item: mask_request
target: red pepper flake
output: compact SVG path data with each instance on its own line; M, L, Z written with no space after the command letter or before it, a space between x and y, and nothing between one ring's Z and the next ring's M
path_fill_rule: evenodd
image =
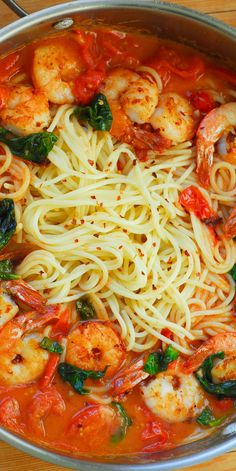
M145 274L142 270L141 273L144 277L145 275Z
M95 197L97 196L93 195L92 194L91 199L95 199L94 200L97 198Z
M152 172L152 176L155 178L157 178L157 176L156 172Z
M127 229L123 229L123 232L126 233L129 231Z
M138 250L138 253L141 254L139 255L143 257L144 255L141 250L140 248L136 249Z
M173 262L173 260L171 256L170 256L167 262L168 264L172 264Z
M99 205L101 207L103 207L103 202L100 202Z
M74 243L78 243L79 241L79 239L74 239Z
M121 250L123 247L122 245L121 245L117 248Z
M43 272L45 271L41 270L39 271L40 275L43 275L45 273Z
M101 247L96 247L97 250L102 250Z
M75 218L73 218L71 222L72 225L76 225L77 222Z
M116 198L117 201L118 199L118 202L121 198L121 196L119 194Z
M67 179L63 179L62 182L65 182L63 183L67 182Z
M64 226L65 229L69 228L69 226L70 225L66 224Z
M137 159L134 159L133 162L133 166L136 166L137 164Z
M95 165L94 164L94 161L89 159L88 161L91 166Z
M95 237L98 238L100 234L96 233L92 235Z
M95 224L94 223L94 221L91 221L91 225Z
M152 245L154 248L158 245L156 243L155 241Z
M169 267L168 266L167 271L170 271L171 269L171 267Z
M153 283L152 286L152 290L157 290L157 288Z
M139 294L141 292L141 288L140 287L137 291L136 289L136 294Z
M81 224L84 224L85 222L84 218L83 220L82 218L80 221Z
M112 162L109 162L108 165L109 168L112 164Z
M186 250L185 249L184 253L187 257L188 256L190 255L188 251Z

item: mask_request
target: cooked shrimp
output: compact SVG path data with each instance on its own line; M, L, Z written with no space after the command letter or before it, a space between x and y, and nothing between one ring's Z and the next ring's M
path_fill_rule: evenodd
M217 108L216 108L211 111L204 117L199 126L197 132L197 138L196 142L197 146L197 171L199 178L201 184L206 187L210 185L210 175L213 162L214 146L224 133L231 130L230 129L236 126L236 102L224 104Z
M18 306L6 295L4 294L0 294L0 329L9 321L15 317L19 310Z
M33 87L24 85L18 85L7 88L9 92L4 106L0 111L0 121L2 126L17 135L27 135L33 133L42 131L44 128L48 127L51 118L49 109L48 100L42 91L33 89Z
M66 357L66 362L83 369L96 371L103 370L107 365L108 367L106 377L112 376L117 370L123 361L124 359L126 350L123 342L119 334L108 321L87 321L82 323L77 327L68 335L68 339Z
M227 355L236 354L236 332L223 332L225 333L220 333L211 338L205 342L197 349L195 353L188 358L183 365L183 371L186 373L191 373L197 370L208 356L223 351Z
M118 396L122 394L126 394L148 377L150 373L148 373L143 370L144 362L143 358L140 358L132 363L118 374L112 381L111 385L112 385L112 396Z
M232 238L236 236L236 206L232 211L224 226L224 233L227 238Z
M158 103L160 91L157 84L150 74L137 73L128 69L118 68L111 71L101 91L105 94L109 102L113 119L112 126L110 133L117 139L132 145L141 159L146 159L147 152L151 150L161 152L170 146L171 142L160 135L159 131L154 131L149 123L150 118L153 114ZM148 129L140 127L147 125Z
M151 76L147 74L145 75L141 75L128 69L116 68L110 72L103 88L102 91L107 98L109 102L115 100L117 103L117 107L120 104L125 114L132 122L140 124L147 123L154 111L158 103L159 93L157 84Z
M59 306L55 305L46 306L46 299L36 290L29 284L22 280L10 280L5 283L4 286L7 292L9 293L18 300L22 302L28 306L33 310L39 311L40 313L44 313L55 312L55 314L59 310Z
M199 415L206 405L207 401L204 397L202 390L197 381L193 375L185 374L175 371L173 371L169 370L158 374L156 378L151 381L146 385L142 385L141 390L147 407L156 415L169 422L183 422L193 418L197 415Z
M32 75L32 79L35 87L45 93L46 96L49 101L56 104L62 104L73 103L75 99L73 91L73 81L80 73L82 69L79 54L75 47L69 44L66 45L61 43L47 43L36 48L34 52Z
M165 93L160 96L159 103L149 121L154 129L159 131L162 137L169 139L174 144L181 143L192 138L195 131L195 124L193 115L194 109L185 98L175 93Z
M61 396L58 392L54 387L50 387L45 391L41 392L37 392L33 398L28 408L27 413L27 426L30 432L38 436L45 436L44 420L49 414L62 415L65 410L65 404Z
M212 367L211 373L213 380L214 383L219 383L224 381L235 380L236 380L236 349L235 351L235 355L228 357L227 357L222 360L217 360L216 364Z
M8 396L1 400L0 405L0 424L18 433L23 431L23 427L19 424L20 414L20 410L18 401L14 398L10 396Z
M2 329L0 332L0 380L2 385L9 386L13 386L30 382L37 380L42 374L48 361L48 352L40 347L39 344L43 337L41 334L25 334L24 322L25 316L21 315L8 322Z

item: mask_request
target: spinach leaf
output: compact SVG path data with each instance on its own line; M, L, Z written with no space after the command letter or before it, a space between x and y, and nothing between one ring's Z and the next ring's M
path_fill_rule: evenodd
M196 377L202 386L208 393L219 396L235 398L236 396L236 380L231 380L225 381L221 383L215 384L212 379L211 371L213 367L213 360L216 358L224 359L224 352L219 352L208 357L203 363L200 367L195 374Z
M5 198L7 199L3 199L0 203L0 250L8 243L15 231L16 227L15 211L14 207L14 203L12 199L11 199Z
M57 341L53 341L53 340L47 337L44 337L40 343L40 347L52 353L55 353L60 354L63 352L63 348Z
M93 306L90 302L85 299L80 298L76 303L76 309L78 312L82 320L90 320L95 318L96 316L95 310Z
M113 120L111 111L105 95L98 93L94 98L89 106L79 106L75 109L74 113L79 120L86 121L96 130L109 131L112 125L112 120Z
M229 272L229 273L232 277L236 284L236 265L235 263L233 267Z
M14 274L13 271L13 265L11 261L9 260L4 260L0 261L0 279L5 280L19 279L20 278L19 275Z
M160 351L158 352L154 352L149 355L147 360L144 366L144 371L145 371L151 375L155 375L158 373L166 370L168 366L168 364L177 359L180 353L176 350L170 345L169 345L164 352Z
M47 161L47 157L49 153L58 139L53 133L47 132L34 133L24 137L17 137L11 134L6 130L4 128L0 128L0 141L8 145L13 154L26 160L39 164L45 164Z
M94 379L98 379L102 378L105 374L108 366L103 369L102 371L84 370L65 362L58 365L58 371L63 380L69 382L76 392L82 395L89 393L89 389L84 389L84 384L85 380L89 378Z
M214 415L209 407L206 407L197 419L197 423L204 426L208 426L213 427L217 426L221 424L225 418L225 416L220 418L216 419Z
M120 415L121 419L121 424L117 432L112 435L112 442L115 443L120 442L118 441L123 440L126 434L127 430L128 427L132 425L132 421L130 417L127 414L125 410L122 405L118 402L115 402L115 401L111 403L116 407Z

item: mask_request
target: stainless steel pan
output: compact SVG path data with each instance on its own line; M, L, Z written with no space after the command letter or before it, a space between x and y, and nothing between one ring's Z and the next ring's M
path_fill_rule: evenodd
M210 17L182 7L166 3L161 3L156 0L109 0L109 4L104 0L80 0L52 7L27 16L26 12L12 0L4 0L17 14L23 18L7 26L0 31L0 55L36 38L55 33L56 30L68 28L86 22L111 24L126 29L131 27L142 30L191 45L216 57L222 58L236 69L236 30ZM205 461L236 447L236 424L232 418L230 423L224 425L210 436L188 444L180 446L170 451L144 455L130 455L117 458L111 456L104 458L105 462L100 463L95 459L77 459L51 452L46 449L29 442L0 427L0 438L13 446L44 460L69 468L85 471L161 471L179 469Z

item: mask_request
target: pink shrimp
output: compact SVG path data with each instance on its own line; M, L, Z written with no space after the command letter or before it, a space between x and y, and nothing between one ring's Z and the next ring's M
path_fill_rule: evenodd
M62 415L65 410L65 404L61 396L58 392L54 387L50 387L45 391L41 392L37 392L33 398L28 408L27 413L27 418L26 420L27 426L30 432L33 432L33 434L41 437L45 436L44 420L49 414Z
M150 375L143 370L144 364L144 359L142 358L137 360L132 363L127 367L120 372L112 381L112 396L118 396L127 393L144 380Z
M210 175L213 162L214 146L224 133L229 131L231 128L236 126L236 102L232 102L230 103L224 104L219 107L212 110L204 117L199 126L197 132L197 138L196 142L197 148L197 171L200 183L205 187L208 187L210 183Z
M223 332L225 333L220 333L211 338L205 342L197 349L195 353L188 358L183 365L183 369L184 373L191 373L197 370L208 356L223 351L227 355L231 354L236 353L236 332Z

